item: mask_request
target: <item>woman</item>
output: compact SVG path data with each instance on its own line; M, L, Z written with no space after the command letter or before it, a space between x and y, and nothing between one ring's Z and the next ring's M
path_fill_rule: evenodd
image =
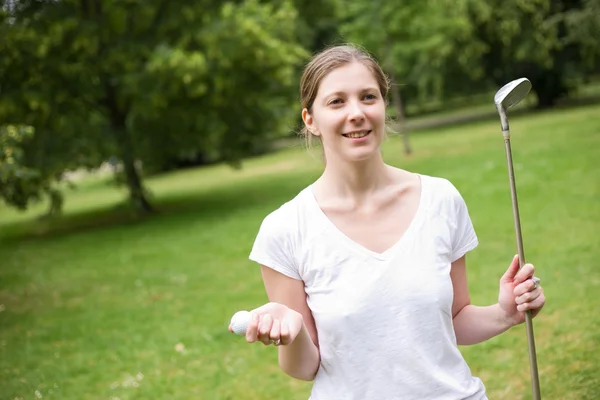
M313 135L321 140L325 158L325 170L316 181L264 219L249 258L260 264L269 303L252 311L253 317L247 329L246 341L278 345L280 368L296 379L314 381L310 400L351 399L486 399L484 386L479 378L473 377L457 346L482 342L524 322L526 309L536 315L544 305L545 298L531 263L520 269L516 255L501 280L498 303L485 307L471 305L467 284L465 254L478 243L465 203L457 190L448 180L405 171L385 164L380 149L385 133L386 98L389 82L376 62L367 54L352 46L336 46L317 54L307 66L301 80L302 115L308 140Z

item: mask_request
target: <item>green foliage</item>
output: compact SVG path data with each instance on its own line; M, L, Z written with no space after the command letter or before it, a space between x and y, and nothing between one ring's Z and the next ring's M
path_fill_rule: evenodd
M598 40L598 30L600 26L600 0L581 0L580 7L574 8L570 8L564 11L561 16L564 20L566 34L561 39L561 45L566 46L575 44L579 47L582 64L590 71L595 71L595 69L600 62L600 46Z
M482 75L482 70L475 61L483 51L483 45L473 40L473 28L466 11L468 0L452 1L441 0L437 1L365 1L352 2L344 11L345 23L341 25L340 32L351 41L359 43L374 53L383 63L388 72L398 77L396 84L400 85L406 97L416 101L444 97L450 83L469 81ZM469 88L464 85L456 85L452 88L467 93Z
M595 34L593 26L597 26L599 5L597 0L580 0L556 1L544 0L480 1L471 1L470 12L476 33L476 38L487 47L480 61L487 77L497 86L517 77L527 76L532 82L540 107L553 106L558 99L566 96L590 73L594 71L599 60L600 50L600 43L591 39Z
M495 0L375 1L359 0L348 5L342 12L344 22L340 27L341 33L350 40L362 44L385 62L386 69L398 77L395 83L400 84L405 98L412 102L447 98L497 88L510 80L523 76L530 77L541 106L552 104L597 67L600 53L600 43L595 39L600 20L600 0L553 1L547 0Z
M122 164L123 179L137 208L150 209L143 187L142 175L162 168L169 160L202 155L208 158L238 164L243 157L263 150L273 137L285 133L296 88L295 70L308 55L296 41L296 12L290 1L280 1L277 6L255 0L219 3L207 1L188 2L159 0L149 1L49 1L13 2L11 13L6 9L0 27L0 36L7 39L0 42L0 119L35 127L37 135L27 154L33 164L38 164L36 155L45 159L40 168L45 174L54 174L71 169L96 167L112 156Z
M36 139L36 134L32 126L22 126L6 125L0 127L0 198L4 203L21 211L26 211L31 203L40 201L44 196L49 198L49 207L46 216L50 216L62 212L63 194L54 187L60 176L42 172L42 162L34 163L29 162L26 149L30 149L32 144Z
M302 48L294 43L296 13L289 3L284 3L278 8L252 0L240 4L225 3L218 13L197 35L199 48L204 49L202 53L182 54L175 49L163 48L149 60L151 74L147 78L157 86L147 85L150 97L157 100L156 106L149 113L146 106L134 113L134 129L140 134L136 139L150 155L145 159L157 159L156 150L164 152L166 146L178 154L182 152L202 153L211 158L236 163L245 155L260 151L275 138L285 133L294 108L294 95L296 82L295 69L307 56ZM167 71L171 73L183 72L179 76L180 86L173 86ZM163 132L161 136L145 134L153 127ZM191 69L187 63L195 59L195 66ZM173 91L164 93L167 86Z
M340 10L346 5L337 0L293 0L293 2L298 14L298 40L301 44L312 52L316 52L321 50L325 47L338 43L341 39L339 35Z
M22 144L25 140L30 140L33 135L34 131L32 127L19 126L0 126L0 197L5 203L13 206L20 210L25 210L29 202L33 199L39 199L42 181L42 177L39 171L29 168L22 163L24 158Z
M514 78L525 76L531 79L540 105L551 105L596 71L600 58L600 43L596 39L600 18L600 0L430 0L358 0L350 2L335 0L234 0L225 2L168 0L44 0L34 1L5 0L0 10L0 124L34 127L35 135L21 144L21 166L40 174L39 182L58 182L65 171L96 168L110 158L119 162L118 181L125 184L135 207L150 211L143 178L184 160L223 161L239 167L244 157L264 152L274 139L291 133L299 121L296 92L301 69L311 53L338 42L350 41L364 46L378 57L393 81L397 116L401 115L406 104L422 104L492 90Z

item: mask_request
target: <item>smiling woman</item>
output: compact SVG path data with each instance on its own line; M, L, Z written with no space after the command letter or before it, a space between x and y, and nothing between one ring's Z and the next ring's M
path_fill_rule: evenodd
M529 263L519 270L518 258L514 258L501 280L498 303L485 307L471 306L466 275L466 253L477 247L478 241L464 200L452 183L445 179L411 172L388 165L382 159L381 144L385 134L385 111L388 79L371 56L355 47L347 45L330 48L317 55L307 66L301 81L302 115L307 137L316 136L322 141L326 162L322 175L263 220L249 258L259 264L270 303L253 310L245 333L247 341L278 345L279 363L284 372L295 378L314 381L310 400L337 399L487 399L484 384L472 372L456 346L480 343L524 321L524 312L531 309L535 316L545 304L545 298Z
M322 136L322 132L326 127L315 126L314 112L324 111L342 118L345 111L349 107L367 107L371 125L360 128L353 127L347 132L342 131L340 135L353 139L352 142L362 142L366 140L357 140L368 136L375 131L379 144L385 133L385 126L375 126L385 115L386 98L389 88L389 80L375 60L365 52L350 46L340 46L331 48L315 57L307 67L302 77L300 85L301 104L303 109L302 117L306 124L302 131L310 146L312 136L318 136L324 145L335 145ZM353 81L352 86L346 84ZM327 116L321 120L326 121Z
M375 77L369 68L360 62L350 62L331 71L321 81L310 111L306 108L303 109L302 116L308 131L313 135L320 137L323 145L326 160L337 162L336 160L357 161L371 158L373 152L377 152L381 158L379 150L385 131L385 99Z

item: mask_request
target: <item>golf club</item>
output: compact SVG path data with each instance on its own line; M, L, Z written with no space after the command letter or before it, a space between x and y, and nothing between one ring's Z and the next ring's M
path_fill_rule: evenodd
M512 81L501 87L495 95L494 100L496 106L500 117L502 131L504 138L508 168L515 231L518 251L519 263L519 267L522 268L525 262L516 190L511 148L510 139L510 132L507 115L507 110L517 104L526 97L532 86L530 81L526 78L521 78ZM531 311L526 311L526 327L529 350L530 365L530 369L532 381L533 397L534 400L541 400L536 353Z

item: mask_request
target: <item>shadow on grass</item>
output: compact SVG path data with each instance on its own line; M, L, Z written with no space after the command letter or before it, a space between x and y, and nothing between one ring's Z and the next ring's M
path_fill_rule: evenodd
M303 173L291 174L287 170L286 173L257 177L235 184L225 183L221 186L193 193L175 194L153 199L154 212L146 215L137 214L126 202L82 212L73 213L46 219L33 219L4 225L0 240L6 244L17 241L34 240L45 238L53 238L96 230L147 224L166 219L171 219L179 221L183 219L204 220L216 219L251 208L264 205L266 212L272 210L295 196L300 190L313 181L315 177Z

